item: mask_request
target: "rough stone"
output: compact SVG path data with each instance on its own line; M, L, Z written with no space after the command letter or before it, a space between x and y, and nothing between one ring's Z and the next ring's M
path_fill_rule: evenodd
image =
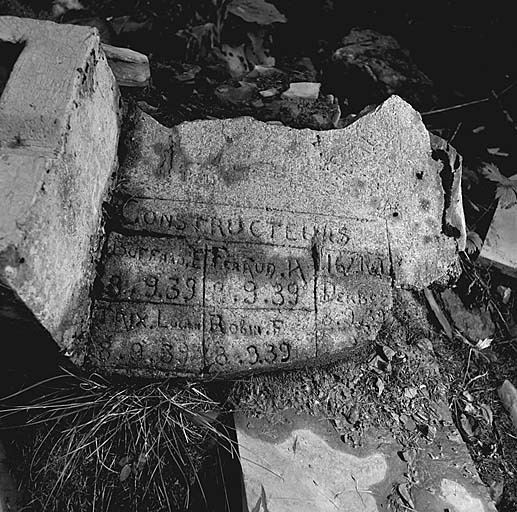
M0 41L24 46L15 63L0 99L0 278L15 294L61 347L68 350L72 349L78 337L86 332L89 306L89 294L94 274L94 254L99 234L102 215L101 205L116 163L119 126L118 88L101 49L97 32L92 28L10 17L0 17Z
M274 425L266 418L258 419L238 414L235 421L247 510L278 512L302 511L323 512L338 510L345 512L374 512L395 509L393 501L402 499L403 508L434 512L494 512L495 508L478 476L465 446L453 427L444 427L443 432L439 432L433 443L419 449L408 451L386 430L379 429L366 432L360 446L353 447L342 442L338 434L325 417L307 415L288 410L280 413ZM414 476L409 482L407 474Z
M121 169L113 213L114 230L108 237L96 288L90 362L102 371L150 376L177 374L225 374L289 367L341 356L360 342L373 341L385 320L391 315L393 286L418 289L456 273L457 253L464 243L464 224L449 214L449 208L461 209L459 186L461 167L444 161L446 150L435 151L418 113L398 97L394 97L343 130L320 132L267 125L249 118L189 122L168 130L143 113L136 114L134 131L126 142L129 154Z
M475 343L481 340L494 335L495 330L495 326L493 322L489 311L478 308L467 309L459 297L454 291L447 289L441 293L441 297L452 320L455 326L459 330L472 341Z
M487 265L493 265L512 277L517 277L517 203L507 209L499 205L496 210L479 256L479 260Z
M371 104L376 104L384 100L393 93L399 95L419 110L430 108L436 101L432 81L414 63L408 54L392 36L381 34L373 30L355 28L342 40L342 46L334 52L329 66L324 75L324 82L328 90L341 98L347 98L351 103L352 111L357 111Z

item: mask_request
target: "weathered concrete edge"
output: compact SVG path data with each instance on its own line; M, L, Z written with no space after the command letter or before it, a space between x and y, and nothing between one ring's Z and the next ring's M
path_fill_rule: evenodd
M117 164L117 150L121 121L118 105L119 95L117 86L100 45L100 39L96 30L89 27L62 26L49 22L8 17L0 17L0 38L12 43L27 43L14 67L7 85L13 92L24 78L16 75L16 70L27 69L26 64L44 50L39 31L33 32L34 26L42 30L44 36L47 31L57 31L65 44L71 42L64 36L71 30L79 46L68 50L67 57L78 64L65 71L64 86L57 92L63 106L44 122L40 115L38 129L33 131L31 120L36 114L29 104L24 104L20 112L20 119L11 126L7 123L3 123L3 142L9 142L9 136L20 128L27 129L25 145L13 148L7 144L3 151L7 156L30 167L37 163L31 181L31 193L24 198L25 207L19 209L14 231L2 241L13 249L14 265L9 265L11 273L26 272L21 259L15 257L20 247L20 254L32 256L31 238L24 227L35 221L40 233L44 232L45 218L48 209L41 201L46 188L52 205L57 203L56 187L69 187L74 176L78 177L76 192L83 190L83 199L77 206L81 224L89 224L91 229L75 229L76 234L83 232L79 246L81 271L74 278L73 291L63 296L65 291L58 281L53 297L64 304L55 319L47 315L48 298L40 294L38 285L22 290L21 298L37 310L39 319L46 329L63 348L69 348L77 337L86 332L89 320L90 294L101 237L102 203L110 186L110 181ZM109 159L93 177L84 164L96 158L95 141L106 144L106 127L114 127L115 140L108 144ZM75 218L64 211L57 224L74 226ZM8 111L12 95L4 92L1 103ZM67 272L54 255L56 276ZM49 243L43 235L35 240L40 249ZM85 137L91 141L85 147L77 146L77 141ZM46 131L45 125L49 129L40 144L37 135ZM49 69L44 69L50 80L55 79ZM50 245L45 252L50 255L55 254ZM103 86L95 88L96 78ZM111 112L110 120L101 121ZM44 59L36 59L46 66ZM98 108L101 103L109 108ZM74 202L74 194L68 200Z

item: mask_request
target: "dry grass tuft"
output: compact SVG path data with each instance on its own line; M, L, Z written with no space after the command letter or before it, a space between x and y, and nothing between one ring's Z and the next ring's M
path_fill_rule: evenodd
M187 509L189 500L189 489L195 482L204 454L201 448L211 442L223 445L229 450L234 450L224 429L220 428L217 418L222 406L209 397L199 384L152 383L136 386L111 384L98 376L84 378L67 373L25 389L1 400L0 413L4 423L25 424L30 433L30 442L23 442L21 463L26 468L21 474L26 492L24 510L89 510L96 511L121 510L172 510Z

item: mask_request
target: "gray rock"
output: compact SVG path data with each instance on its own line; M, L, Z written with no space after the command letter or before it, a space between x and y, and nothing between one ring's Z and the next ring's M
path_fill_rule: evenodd
M101 226L102 204L116 162L119 131L118 104L118 89L100 46L98 34L93 28L57 24L50 22L0 16L0 42L23 43L24 47L15 63L0 101L0 282L24 303L28 310L65 350L75 347L76 341L87 329L89 293L94 275L94 257Z
M437 280L445 280L457 272L457 253L464 241L464 224L447 211L462 204L458 188L461 166L444 165L445 149L434 158L429 135L416 111L398 97L394 97L343 130L319 132L268 125L249 118L189 122L168 130L143 113L138 114L130 142L129 155L120 172L115 214L119 227L108 238L96 292L90 361L100 371L155 376L178 374L234 374L240 372L289 367L342 356L356 346L375 339L380 328L391 315L393 287L420 289ZM450 179L441 182L444 166Z
M485 338L493 336L495 332L495 326L488 310L482 310L478 308L467 309L459 297L454 291L447 289L441 293L441 297L452 320L457 329L458 329L474 343Z
M417 110L430 108L436 101L432 82L412 61L408 52L402 49L397 41L391 36L381 34L370 29L359 29L355 28L342 40L342 46L334 52L330 65L324 75L324 81L328 86L328 90L342 99L348 99L352 111L357 111L370 104L377 104L393 94L397 94L413 105Z

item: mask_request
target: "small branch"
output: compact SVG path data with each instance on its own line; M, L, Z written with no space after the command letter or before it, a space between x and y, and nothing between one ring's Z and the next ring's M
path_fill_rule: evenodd
M477 105L491 101L493 99L492 92L499 99L514 87L517 83L512 83L503 89L497 94L493 91L491 91L491 96L477 100L475 100L456 105L451 106L433 110L421 113L422 116L435 114L447 112L462 109L470 106Z
M500 96L493 90L491 90L490 93L491 98L494 100L505 117L507 121L511 126L516 133L517 131L517 127L513 118L507 109L505 108L500 99Z

